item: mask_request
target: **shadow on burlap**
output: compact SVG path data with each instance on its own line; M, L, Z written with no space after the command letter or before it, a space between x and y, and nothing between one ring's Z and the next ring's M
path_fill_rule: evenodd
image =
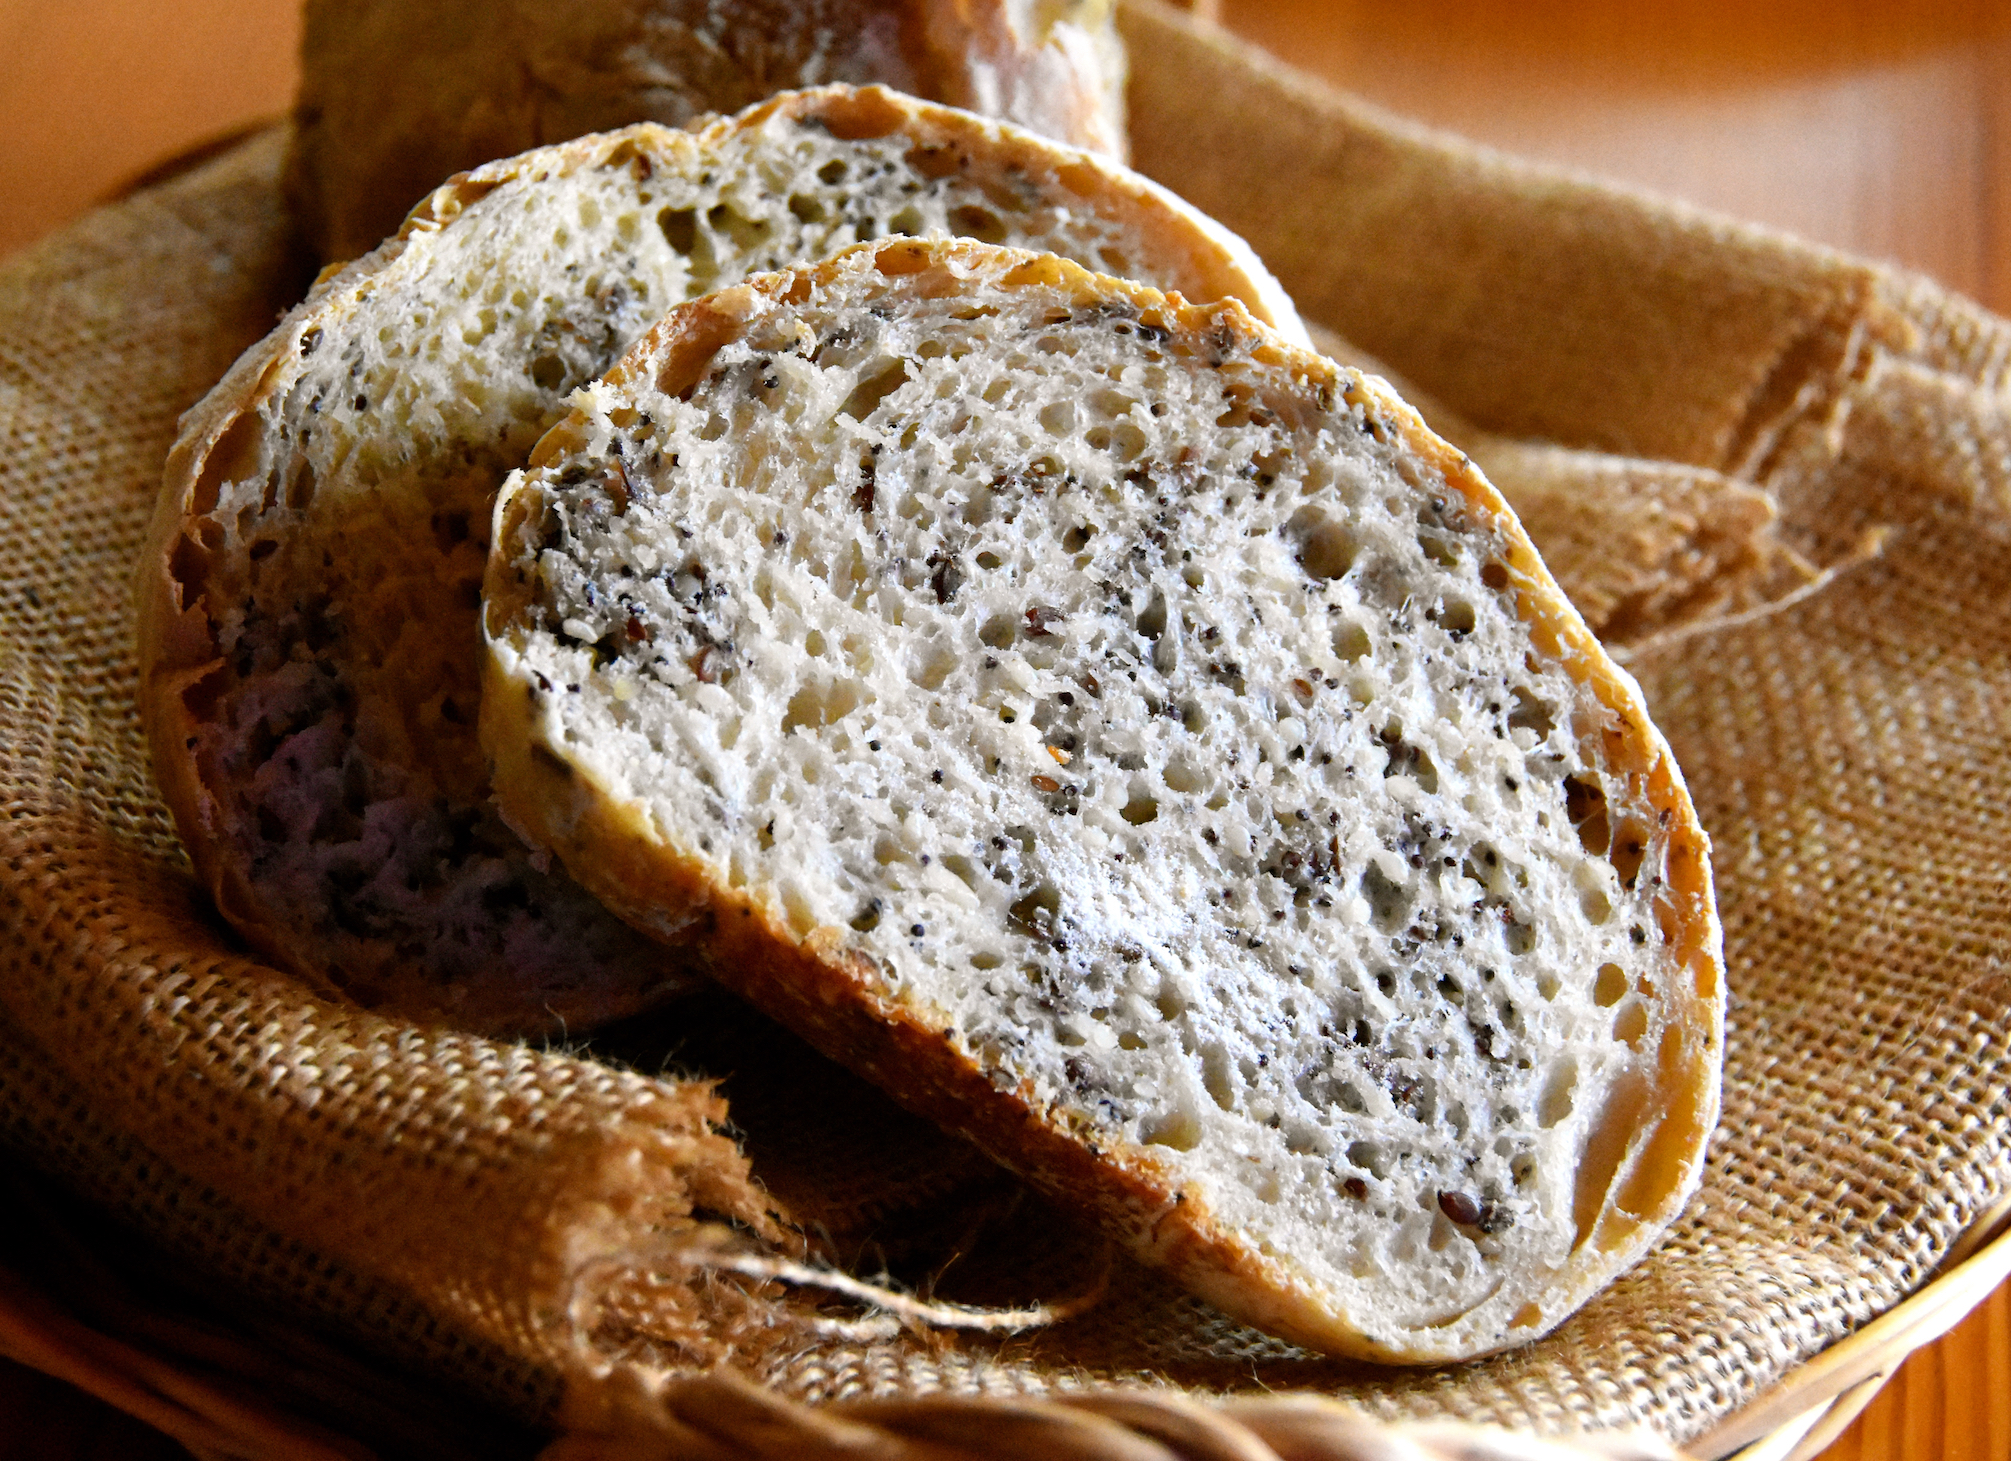
M1658 1252L1550 1338L1468 1366L1400 1372L1320 1359L1239 1327L1106 1252L1092 1235L723 997L710 996L568 1052L496 1044L318 1001L241 951L202 904L151 780L133 712L128 583L175 419L303 286L274 181L282 140L268 134L0 265L0 533L13 548L1 587L0 1134L19 1153L204 1274L528 1419L584 1407L607 1360L679 1369L726 1363L801 1399L937 1391L999 1394L1147 1378L1205 1393L1313 1388L1388 1416L1449 1412L1543 1430L1637 1423L1692 1436L1920 1284L1978 1214L2011 1191L2006 941L2011 914L2011 327L1920 280L1480 152L1338 103L1141 4L1130 7L1138 163L1245 233L1316 319L1411 383L1438 424L1498 477L1594 624L1628 652L1713 836L1732 987L1725 1114L1702 1192ZM1011 1336L904 1328L840 1296L725 1272L717 1257L760 1254L767 1193L856 1274L963 1303L1007 1307L1108 1289L1083 1316Z

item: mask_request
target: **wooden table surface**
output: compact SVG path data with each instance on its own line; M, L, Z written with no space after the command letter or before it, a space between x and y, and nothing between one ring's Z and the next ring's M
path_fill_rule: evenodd
M1672 0L1553 0L1535 7L1490 0L1419 0L1403 6L1354 0L1203 0L1229 26L1297 65L1395 110L1517 152L1601 173L1926 272L2001 312L2011 313L2011 6L2000 0ZM296 75L297 0L131 0L91 7L0 0L0 136L0 253L13 251L81 213L167 154L287 106ZM2011 1295L2000 1289L1956 1331L1913 1357L1855 1424L1824 1453L1824 1461L2011 1458ZM0 1461L27 1456L99 1461L178 1456L178 1447L53 1381L0 1361Z

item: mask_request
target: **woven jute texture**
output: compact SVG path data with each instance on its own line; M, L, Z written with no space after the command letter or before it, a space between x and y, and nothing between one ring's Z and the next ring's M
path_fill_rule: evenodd
M317 999L238 949L200 898L153 786L134 719L128 581L176 418L306 283L275 183L283 139L268 134L0 265L0 795L0 1139L199 1273L515 1415L602 1425L651 1393L651 1375L724 1365L793 1398L1024 1393L1147 1380L1209 1395L1311 1389L1392 1417L1449 1413L1544 1431L1646 1422L1677 1440L1698 1432L1923 1281L1974 1217L2011 1191L2006 935L2011 913L2011 327L1923 281L1415 132L1280 76L1159 8L1132 5L1134 145L1140 165L1248 235L1313 318L1402 377L1520 504L1590 619L1628 652L1713 835L1732 989L1725 1114L1702 1193L1654 1256L1544 1342L1468 1366L1395 1372L1319 1359L1239 1327L1106 1252L1095 1236L722 997L707 996L574 1049L516 1047L398 1023ZM939 1327L802 1278L830 1260L881 1286L966 1306L1089 1305L1077 1316L1015 1333ZM769 1210L790 1213L807 1239L777 1241Z

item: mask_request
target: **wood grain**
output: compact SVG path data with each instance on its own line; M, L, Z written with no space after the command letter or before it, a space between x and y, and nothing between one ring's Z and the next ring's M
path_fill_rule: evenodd
M187 1461L188 1452L162 1434L66 1384L9 1360L0 1359L0 1461L178 1461Z
M1996 0L1776 0L1768 5L1720 0L1554 0L1538 7L1483 0L1199 0L1199 8L1293 63L1402 113L1519 153L1575 166L1926 272L2002 312L2011 312L2011 6ZM0 0L0 233L3 254L81 214L160 157L286 107L296 79L297 0L131 0L91 7ZM1824 1461L2011 1459L2011 1293L2001 1289L1955 1331L1914 1356L1824 1456ZM0 1361L0 1459L31 1455L94 1461L155 1461L176 1449L77 1391Z
M10 251L89 209L163 156L288 107L295 84L299 25L297 0L129 0L103 5L0 2L0 134L9 140L0 153L0 253Z
M2011 7L1993 0L1922 0L1901 6L1867 0L1780 0L1760 5L1718 0L1641 0L1622 6L1587 0L1510 7L1479 0L1419 0L1399 7L1362 0L1222 0L1222 21L1289 61L1403 114L1522 154L1585 169L1923 271L2001 311L2011 310Z
M1820 1461L1907 1461L1911 1458L1939 1458L1943 1461L2000 1461L2011 1456L2011 1289L2000 1287L1954 1331L1912 1355L1843 1435L1820 1453Z

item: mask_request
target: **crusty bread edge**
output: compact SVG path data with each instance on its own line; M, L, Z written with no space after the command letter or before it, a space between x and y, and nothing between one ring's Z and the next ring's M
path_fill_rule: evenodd
M482 736L504 812L527 837L555 851L589 890L642 929L684 938L705 924L716 973L828 1054L884 1085L915 1112L965 1134L1058 1198L1094 1212L1138 1254L1238 1318L1317 1349L1384 1361L1431 1362L1465 1358L1541 1336L1645 1252L1701 1181L1705 1143L1717 1119L1723 1030L1723 967L1706 838L1668 745L1649 720L1637 684L1607 656L1549 576L1511 510L1465 456L1439 439L1386 386L1276 338L1233 301L1196 307L1147 287L1094 276L1059 258L1018 254L1017 271L1103 299L1115 293L1166 318L1178 336L1230 328L1262 355L1369 402L1501 535L1519 610L1542 649L1553 649L1611 721L1601 728L1610 766L1648 806L1668 813L1668 892L1661 905L1671 968L1688 971L1689 994L1667 991L1664 1008L1681 1033L1648 1107L1662 1114L1620 1153L1594 1225L1573 1251L1533 1320L1495 1313L1490 1299L1445 1325L1372 1336L1336 1317L1290 1261L1261 1256L1223 1230L1161 1160L1141 1149L1101 1152L1033 1108L1029 1088L1002 1092L935 1032L943 1023L879 1000L860 984L860 957L839 927L791 935L779 906L709 879L704 860L669 846L642 812L619 803L543 743L535 691L517 675L505 628L527 595L508 550L523 531L524 503L511 486L499 498L485 591ZM777 303L848 268L910 273L945 260L981 265L976 245L907 241L857 246L820 266L761 277L674 311L604 378L614 389L645 368L671 391L699 377L716 350ZM584 417L577 413L551 431L532 454L535 466L583 443Z
M253 420L286 356L272 347L278 336L296 342L302 323L317 307L318 291L290 312L273 333L239 357L217 386L185 414L163 470L163 484L143 539L134 586L139 718L158 784L197 875L226 919L263 955L278 962L285 956L223 849L222 808L199 774L194 749L199 721L190 713L187 698L222 662L209 626L200 577L185 577L177 564L184 548L200 551L185 535L201 515L194 507L205 484L244 470L246 451L263 444L237 436L237 427Z
M1054 167L1062 182L1078 194L1121 206L1125 223L1158 236L1162 247L1176 244L1192 273L1208 280L1209 298L1232 298L1288 339L1311 349L1311 340L1291 298L1244 239L1167 188L1107 156L1046 138L1017 124L918 99L878 84L861 87L830 86L785 93L729 118L719 119L697 134L704 138L716 129L755 125L772 115L823 120L838 136L880 136L902 129L918 135L926 145L982 145L999 157L1018 156Z

